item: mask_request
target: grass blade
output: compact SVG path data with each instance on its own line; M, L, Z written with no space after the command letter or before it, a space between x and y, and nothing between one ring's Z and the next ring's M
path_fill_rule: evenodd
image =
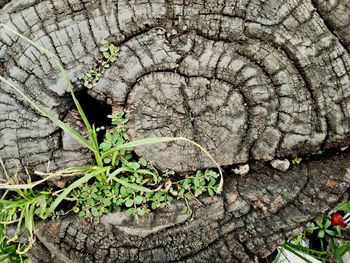
M55 177L68 177L80 175L86 172L90 171L96 167L93 166L86 166L84 167L70 168L55 172L56 173L47 173L35 172L35 174L43 176L47 176L43 179L32 183L22 184L14 184L8 183L4 184L0 184L0 189L14 190L17 189L31 189L38 185L43 183ZM6 201L0 199L0 204L1 202L2 201Z
M0 23L0 27L2 27L24 40L33 46L50 59L52 59L59 69L61 74L65 81L67 87L71 94L71 96L88 132L90 139L90 141L86 139L78 132L66 124L61 121L45 109L37 105L33 102L9 82L2 78L0 79L12 87L18 92L36 109L43 115L48 118L54 123L65 131L82 145L94 152L94 153L98 166L102 167L103 165L100 155L98 145L95 140L96 135L94 130L89 122L87 117L74 93L74 89L69 77L62 64L60 60L56 55L45 48L41 45L33 41L19 33L15 30L4 24ZM101 179L105 176L101 175Z
M283 244L282 247L288 251L292 253L303 260L307 263L312 263L312 261L311 261L305 257L301 254L299 252L301 251L298 251L294 248L293 248L286 244Z
M17 36L21 38L36 48L41 52L46 55L49 59L53 59L53 60L58 67L60 71L62 76L66 82L66 84L70 92L78 111L82 118L85 125L88 130L89 134L91 133L91 126L81 106L74 93L74 89L72 84L69 78L67 73L64 68L60 60L56 55L45 48L41 45L33 41L19 33L15 30L8 26L0 23L0 26L11 32Z
M84 176L71 184L59 195L47 210L45 216L42 218L44 219L48 217L54 212L57 207L66 196L74 189L87 182L94 177L95 177L102 173L107 172L105 171L109 168L108 167L106 168L100 168L90 173L88 173Z
M30 99L13 84L9 81L0 76L0 80L11 87L19 94L35 109L41 113L41 114L49 119L59 127L65 131L72 137L79 142L79 143L93 151L95 151L95 150L92 144L77 131L65 123L60 120L50 112L44 108L36 104Z
M109 180L113 180L126 187L127 188L131 188L137 191L144 192L154 192L154 191L136 184L129 183L122 180L116 177L119 174L123 172L132 172L133 170L129 168L122 167L117 169L114 172L108 175Z

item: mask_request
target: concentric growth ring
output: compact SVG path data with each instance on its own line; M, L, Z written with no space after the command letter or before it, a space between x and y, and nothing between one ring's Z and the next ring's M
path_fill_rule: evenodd
M151 136L184 136L205 146L222 165L250 162L249 176L232 176L228 173L221 196L205 197L191 204L193 214L182 214L179 202L170 207L150 213L142 219L143 223L135 227L122 213L104 218L104 224L93 225L70 217L53 222L45 221L38 225L37 242L30 254L34 262L208 262L254 262L257 256L266 256L308 222L336 205L349 189L349 157L347 153L312 158L285 172L278 171L266 165L263 161L305 154L309 156L321 150L343 147L350 143L350 25L348 0L327 1L317 0L294 1L228 0L224 1L212 0L97 0L93 1L73 0L0 0L0 22L10 26L54 52L62 61L78 91L79 78L97 63L99 42L106 38L121 48L119 57L89 94L101 103L107 103L116 111L125 110L129 123L129 138L136 139ZM90 156L67 135L29 107L25 101L8 87L0 82L0 155L10 175L27 167L34 170L45 170L50 159L52 170L80 165L90 160ZM13 82L35 102L48 108L53 114L79 128L79 120L72 117L72 102L64 82L51 62L31 46L0 28L0 74ZM171 168L181 172L212 166L206 158L189 145L175 143L136 149L137 153L154 162L161 169ZM0 179L6 177L0 168Z

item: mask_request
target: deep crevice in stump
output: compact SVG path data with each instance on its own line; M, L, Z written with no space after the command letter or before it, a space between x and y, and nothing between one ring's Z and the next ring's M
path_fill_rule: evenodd
M106 127L111 125L111 119L107 117L108 115L112 114L112 107L106 103L98 100L88 94L88 91L83 89L76 94L76 96L83 109L90 124L94 124L96 128L102 126ZM77 110L75 106L75 104L71 110Z

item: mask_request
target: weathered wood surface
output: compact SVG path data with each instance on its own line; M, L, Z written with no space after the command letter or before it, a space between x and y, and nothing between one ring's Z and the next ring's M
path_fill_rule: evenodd
M197 261L211 258L228 262L236 261L247 262L257 255L266 254L298 227L335 204L344 194L350 182L344 171L350 166L346 156L325 156L322 162L310 162L294 168L289 172L279 174L263 165L263 161L299 155L311 156L316 152L348 145L350 138L350 4L348 0L328 1L315 0L297 1L227 0L193 1L167 0L131 1L121 0L87 1L71 0L63 1L14 0L6 4L0 1L0 22L8 24L58 54L75 84L84 72L95 65L100 39L108 39L121 46L120 57L90 95L105 103L110 103L115 111L124 109L129 120L129 134L132 139L150 136L184 136L197 141L206 147L222 165L259 161L246 178L232 178L225 181L225 197L207 201L205 206L194 210L194 221L178 219L175 210L169 214L175 224L146 237L123 234L116 228L85 226L71 219L58 223L57 228L60 234L52 240L48 231L39 235L43 241L33 252L40 263L59 252L73 262L108 262L124 255L126 260L167 261ZM66 135L47 120L29 108L27 104L9 88L0 83L0 155L10 173L26 166L33 170L45 170L49 159L52 170L85 163L90 157ZM52 63L26 43L0 29L0 74L13 81L37 103L44 105L62 119L73 123L74 119L69 112L72 102L61 78ZM189 145L175 144L137 149L138 153L155 162L158 167L186 171L211 166L210 162ZM66 233L65 227L71 220L73 229L78 228L77 237L86 230L86 244L78 247ZM98 246L100 238L106 241L103 247ZM166 224L155 221L152 226Z
M258 257L266 256L293 234L297 234L305 224L339 202L340 196L348 189L350 181L350 172L342 168L349 165L350 158L348 154L301 164L286 172L278 172L261 164L254 165L250 176L237 178L233 176L226 179L223 197L202 198L203 207L195 201L191 203L193 213L181 213L184 203L147 215L138 225L133 224L128 217L118 214L104 217L101 224L95 225L79 221L72 217L56 222L46 222L39 226L38 243L32 251L33 262L61 263L76 262L201 262L252 262Z

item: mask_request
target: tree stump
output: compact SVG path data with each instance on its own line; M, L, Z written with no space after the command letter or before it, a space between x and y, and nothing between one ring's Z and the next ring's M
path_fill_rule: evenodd
M34 0L0 1L0 22L9 25L57 54L65 66L86 109L91 109L91 117L98 122L103 121L105 111L124 110L129 121L128 130L131 140L152 136L181 136L194 140L207 148L221 165L229 167L248 162L252 168L249 174L241 177L226 173L223 196L201 199L203 206L192 203L192 214L182 214L180 203L146 216L137 226L122 214L105 216L99 225L85 224L72 217L55 222L41 222L37 232L38 241L32 252L33 262L164 262L172 261L191 262L251 262L257 257L265 256L309 221L333 207L343 199L350 182L348 150L338 154L337 149L348 145L350 139L350 5L347 0L330 1L312 0L301 1L251 0L207 1L154 0L150 1L106 0L83 1L79 0L40 1ZM0 154L9 173L26 168L30 170L45 170L49 159L52 170L89 162L90 154L33 109L10 88L0 82ZM0 74L12 81L35 102L46 107L62 120L79 127L81 121L74 116L73 103L66 88L53 63L33 47L1 28L0 33ZM172 169L180 173L211 167L212 163L193 147L182 143L171 143L136 149L137 154L153 161L160 170ZM88 69L96 65L99 43L104 38L120 46L120 56L94 88L88 92L81 87L79 79ZM273 170L266 162L278 158L291 158L304 155L308 160L286 172ZM327 152L320 156L316 152Z

